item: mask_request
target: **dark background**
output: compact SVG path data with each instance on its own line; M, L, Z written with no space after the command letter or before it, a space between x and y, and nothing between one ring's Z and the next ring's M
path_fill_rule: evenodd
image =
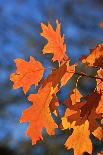
M30 54L42 62L44 66L52 66L52 63L50 61L50 55L42 56L41 52L44 44L46 43L44 39L40 36L41 29L40 28L40 23L43 22L47 23L49 21L55 28L55 21L57 18L62 25L62 31L65 35L65 41L67 45L67 53L73 62L76 62L83 55L89 53L89 49L95 47L97 43L103 43L103 29L99 27L99 23L103 20L103 0L0 0L0 155L10 155L14 154L23 155L64 155L73 154L73 151L69 152L64 148L65 141L69 134L68 130L64 132L58 131L56 136L51 137L45 136L43 142L39 142L34 146L31 145L31 141L25 135L25 133L28 123L20 124L19 119L23 110L29 106L29 104L24 95L21 89L17 90L12 90L12 82L10 82L9 77L12 72L15 71L15 66L13 60L17 58L23 58L28 61ZM103 143L97 140L98 139L93 139L94 147L93 151L93 155L96 155L98 151L103 149ZM9 149L13 150L15 152L11 152ZM63 97L63 94L60 96Z

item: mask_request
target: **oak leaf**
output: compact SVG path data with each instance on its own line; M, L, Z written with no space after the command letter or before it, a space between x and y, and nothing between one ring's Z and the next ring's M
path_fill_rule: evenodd
M64 64L63 64L58 68L57 69L53 69L51 74L46 78L44 79L42 83L42 87L46 87L44 86L49 82L53 83L52 84L53 89L57 87L61 82L63 76L66 72L67 70L67 66L65 62Z
M99 67L103 67L103 44L98 44L96 47L96 48L90 50L90 52L89 56L84 56L81 58L82 62L87 64L91 66Z
M96 113L99 114L103 114L103 95L101 95L101 98L98 105L96 109Z
M75 125L79 125L83 124L87 119L89 122L89 128L92 133L99 125L97 122L97 119L101 119L102 117L102 115L101 114L97 114L96 111L96 109L99 103L101 98L101 94L99 94L96 92L95 92L90 95L88 95L83 98L86 99L78 104L74 104L74 106L71 101L70 103L70 100L67 100L67 102L69 102L68 105L70 110L73 110L77 112L71 115L67 115L69 116L67 118L68 122L72 123L72 122L76 121Z
M97 84L97 88L96 86L98 92L100 93L103 92L103 81L100 79L96 79Z
M73 115L77 113L77 111L73 110L69 110L71 109L67 108L63 117L62 118L62 123L63 129L69 129L67 128L71 129L69 128L74 128L75 124L76 121L73 121L72 123L68 121L68 117Z
M75 71L75 66L76 68L77 64L74 64L70 66L67 62L67 70L65 74L63 76L61 80L61 86L67 85L65 84L69 81L67 80L71 80L69 79L74 75Z
M103 79L102 81L103 77L103 69L101 67L97 72L97 76L101 78L102 79L96 79L97 84L97 88L98 92L103 92Z
M67 60L68 58L66 54L65 55L66 49L66 44L64 42L64 36L61 36L60 28L60 24L59 24L58 20L56 20L56 24L57 26L56 31L54 30L50 23L49 22L47 27L45 24L41 23L41 27L43 31L42 30L41 36L42 36L48 40L47 46L46 44L43 49L43 54L50 53L54 54L53 58L52 59L53 61L57 61L56 60L60 62L64 60Z
M40 62L36 60L31 56L30 57L30 61L28 62L24 60L19 58L15 60L16 66L17 68L16 73L12 73L10 77L10 80L14 82L13 88L16 89L21 88L19 87L23 87L23 90L25 94L29 89L31 85L38 85L38 83L41 79L43 75L44 69L44 68Z
M75 126L74 130L72 134L67 140L65 144L66 148L69 149L74 148L74 154L77 155L83 155L83 152L87 152L91 154L92 152L92 145L91 141L89 137L90 135L89 127L89 123L87 120L85 123L80 126Z
M103 131L102 127L98 127L97 130L96 128L92 134L100 140L103 140Z
M31 137L32 141L32 144L36 144L37 141L41 139L42 140L43 138L42 133L42 129L45 128L46 128L46 130L49 135L53 135L55 132L55 128L57 128L57 124L56 124L51 116L51 115L50 111L49 106L53 97L52 95L53 95L52 91L51 90L51 83L49 83L43 88L41 88L39 89L37 94L30 94L29 98L28 96L29 101L33 102L33 105L27 109L23 111L22 115L20 119L20 122L30 122L29 126L26 133L27 136Z
M77 88L75 88L71 94L70 92L70 97L72 102L72 106L73 105L77 103L81 101L80 100L82 96L81 94Z
M53 94L53 97L51 101L50 108L51 112L55 112L54 111L56 112L59 105L59 102L57 97L56 94ZM55 91L55 93L56 93L56 92Z

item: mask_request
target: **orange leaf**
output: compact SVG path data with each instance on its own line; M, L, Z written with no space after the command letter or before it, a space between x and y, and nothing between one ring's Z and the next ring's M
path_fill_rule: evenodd
M73 75L75 72L75 68L77 65L76 64L69 66L67 63L67 71L66 72L63 76L61 80L61 86L63 86L69 81L67 80L71 80L70 79Z
M103 129L100 127L97 128L97 130L96 128L92 134L100 140L103 140Z
M62 123L63 129L69 129L67 128L71 129L69 128L74 128L75 124L75 122L74 120L71 124L68 120L68 117L72 115L77 113L77 111L73 110L69 110L71 109L67 108L65 114L62 118Z
M55 32L55 30L54 30L50 23L49 22L47 27L45 24L41 23L41 27L43 31L41 34L41 36L42 36L48 40L48 41L47 45L45 45L43 50L43 54L49 53L53 53L54 55L52 59L53 61L57 61L56 60L60 62L64 60L67 60L68 57L67 56L65 53L66 51L66 44L64 44L64 36L61 36L60 29L60 23L59 25L58 20L56 20L57 27Z
M54 88L58 89L56 88L61 81L61 80L63 76L66 72L67 70L67 66L65 62L64 64L62 64L59 68L55 69L54 68L52 72L47 78L46 77L42 83L42 87L46 87L44 86L49 82L53 83L52 84L53 90ZM58 91L58 90L57 89L57 91Z
M30 86L34 84L34 85L38 85L38 83L41 79L43 75L44 69L42 65L39 61L37 61L32 57L30 57L30 61L28 62L24 61L26 60L20 59L20 58L15 60L16 66L17 68L16 73L12 73L10 77L10 80L14 82L13 88L16 89L22 87L23 87L24 94L25 93L29 90Z
M98 92L103 92L103 80L99 79L96 79L97 83L97 88ZM101 68L100 68L97 73L97 76L103 79L103 69Z
M51 112L55 112L53 111L57 112L54 110L57 110L58 105L59 107L59 102L57 97L54 93L53 96L53 98L51 102L50 107Z
M87 56L83 56L81 59L83 63L86 63L91 66L103 67L103 44L99 44L95 47L97 48L91 49L90 55L89 53L89 56L85 57Z
M103 155L103 151L99 153L96 154L99 155Z
M102 117L101 114L97 114L96 111L96 109L99 103L101 98L101 94L99 94L96 92L90 95L85 96L83 100L85 101L81 102L80 102L77 104L71 105L73 104L69 101L71 100L68 100L66 101L70 103L67 103L70 109L70 110L74 110L77 111L77 112L71 115L68 115L67 120L67 121L71 123L75 121L77 122L74 124L79 125L83 124L88 118L89 124L89 128L92 133L99 125L96 120L99 119L103 118ZM67 114L69 114L68 112Z
M99 114L103 114L103 95L101 95L101 98L98 105L96 109L96 113Z
M71 101L72 101L72 105L76 104L76 103L80 102L80 100L82 96L80 92L79 92L77 88L76 87L70 95Z
M92 152L92 145L91 141L89 137L90 135L89 127L89 123L87 120L85 123L80 126L75 126L74 130L72 134L67 140L65 144L66 148L69 149L74 148L74 155L83 155L83 152L87 152L91 154Z
M96 79L97 85L97 89L99 93L102 92L103 92L103 81L99 79Z
M29 101L33 102L33 105L27 109L23 112L21 117L20 122L25 122L29 121L30 123L26 133L27 135L27 136L31 137L32 141L32 144L35 144L38 140L43 139L42 134L42 129L45 128L46 128L46 130L49 135L53 135L55 133L54 130L54 129L58 127L57 126L53 119L52 119L49 107L50 104L53 96L52 97L51 83L48 83L44 88L40 88L38 92L38 94L32 94L28 97Z

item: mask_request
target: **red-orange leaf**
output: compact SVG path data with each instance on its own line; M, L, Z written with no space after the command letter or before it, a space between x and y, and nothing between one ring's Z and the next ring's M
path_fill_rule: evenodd
M32 144L35 144L38 140L43 139L42 134L42 129L45 128L46 128L46 130L49 135L53 135L55 133L54 130L54 129L58 127L57 126L53 119L52 119L50 111L49 106L53 97L52 94L51 83L48 83L44 88L40 88L37 94L32 94L28 97L29 101L33 102L33 105L27 109L23 112L21 117L20 122L25 122L29 121L30 122L27 132L26 131L27 136L31 137L32 141Z
M48 40L48 41L47 45L45 45L43 50L43 54L50 53L54 54L53 58L52 59L53 61L57 61L56 60L60 62L64 60L67 60L67 55L65 54L66 50L66 44L64 42L64 36L61 36L60 27L60 23L59 25L58 20L56 20L57 27L55 32L55 30L54 30L50 23L49 22L47 27L46 25L42 23L41 25L43 32L41 33L41 37L42 36Z
M65 144L66 148L69 149L74 148L74 155L83 155L83 152L87 152L91 154L92 152L92 145L91 141L89 137L90 133L89 128L89 123L87 120L85 123L80 126L75 126L74 130L72 134L67 140Z
M28 62L27 62L24 60L19 58L15 60L16 66L17 68L16 73L11 74L10 79L10 80L14 82L13 88L16 89L22 87L23 87L24 94L25 93L29 90L30 86L34 84L34 85L38 85L38 83L41 79L43 75L44 69L41 63L33 58L34 57L30 57L30 61Z

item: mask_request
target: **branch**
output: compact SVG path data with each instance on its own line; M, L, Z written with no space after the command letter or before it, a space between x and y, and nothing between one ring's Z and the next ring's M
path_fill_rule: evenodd
M97 76L88 75L84 73L79 72L75 72L74 74L87 77L97 79L101 79L99 80L103 81L103 78L101 78Z
M88 75L82 72L72 72L66 71L69 73L73 73L77 75L88 77L88 78L99 79L102 81L103 81L103 78L96 76ZM50 69L50 68L54 69L58 69L57 68L47 67L48 68L44 68L44 70Z

